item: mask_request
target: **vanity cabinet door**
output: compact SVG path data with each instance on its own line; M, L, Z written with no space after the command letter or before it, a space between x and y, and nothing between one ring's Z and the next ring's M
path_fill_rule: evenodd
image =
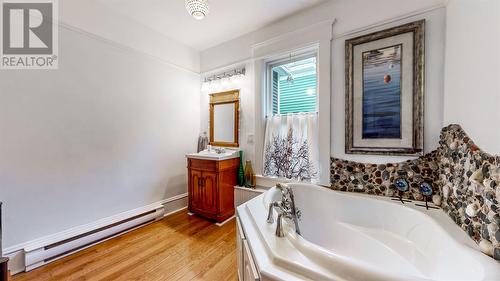
M244 275L243 277L244 271L244 264L243 259L244 261L243 246L243 242L245 239L241 225L238 217L236 217L236 231L237 257L237 272L239 281L243 281Z
M208 212L217 213L217 176L216 172L203 172L202 196L203 200L203 209Z
M260 281L260 278L253 259L247 240L242 240L243 244L244 264L244 275L243 280L246 281Z
M220 161L210 160L192 159L188 158L188 190L189 202L188 204L189 212L194 213L209 219L220 223L234 215L234 185L236 185L236 173L239 166L239 158L234 158Z
M191 207L197 209L202 209L203 205L202 184L202 172L197 170L190 170L190 188L191 200L190 198Z

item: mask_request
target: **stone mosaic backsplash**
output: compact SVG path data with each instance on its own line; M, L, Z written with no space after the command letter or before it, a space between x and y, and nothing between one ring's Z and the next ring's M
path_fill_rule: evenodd
M443 196L442 208L468 235L478 243L482 251L500 261L500 214L499 210L500 192L500 156L494 156L481 151L467 135L459 125L451 125L444 128L441 133L440 144L440 186Z
M439 179L439 167L437 161L437 150L416 159L398 163L378 164L368 164L344 160L336 158L331 158L331 188L336 190L357 192L393 197L398 197L398 191L394 183L395 179L403 175L409 183L409 191L403 194L404 199L424 201L424 196L420 193L419 188L420 183L427 182L431 184L435 187L433 199L437 205L440 205L441 199L441 191L437 188Z
M426 182L432 185L434 192L432 199L434 204L441 207L472 239L478 243L482 251L500 261L500 168L500 156L490 155L480 150L466 134L459 125L450 125L442 129L440 140L440 146L434 151L416 159L398 163L378 164L371 164L349 161L331 157L331 189L343 191L358 192L375 195L394 197L398 197L398 191L393 183L396 178L403 176L409 184L409 190L403 194L403 198L420 201L424 199L419 189L420 183Z

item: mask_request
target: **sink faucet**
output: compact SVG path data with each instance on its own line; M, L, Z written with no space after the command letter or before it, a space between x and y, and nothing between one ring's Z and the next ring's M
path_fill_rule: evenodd
M277 183L276 187L281 190L282 194L282 200L273 202L269 205L267 223L271 224L274 223L273 209L277 209L278 215L275 235L279 237L284 237L282 221L283 218L290 219L294 222L295 232L300 235L300 230L298 222L301 216L301 212L295 206L293 191L287 184Z

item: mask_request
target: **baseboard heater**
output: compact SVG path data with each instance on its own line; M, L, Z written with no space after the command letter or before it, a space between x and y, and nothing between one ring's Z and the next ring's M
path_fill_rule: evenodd
M163 205L159 205L150 210L139 213L132 216L86 232L45 245L37 245L29 246L24 249L25 253L25 270L29 271L46 264L76 252L97 244L150 223L163 218L164 210Z

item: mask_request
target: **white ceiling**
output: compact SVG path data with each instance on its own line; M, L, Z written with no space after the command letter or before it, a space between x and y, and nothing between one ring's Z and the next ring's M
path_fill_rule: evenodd
M168 37L200 51L258 29L270 23L306 8L330 0L209 0L210 8L210 13L205 19L198 21L191 17L187 12L184 5L185 0L96 0L111 9Z

